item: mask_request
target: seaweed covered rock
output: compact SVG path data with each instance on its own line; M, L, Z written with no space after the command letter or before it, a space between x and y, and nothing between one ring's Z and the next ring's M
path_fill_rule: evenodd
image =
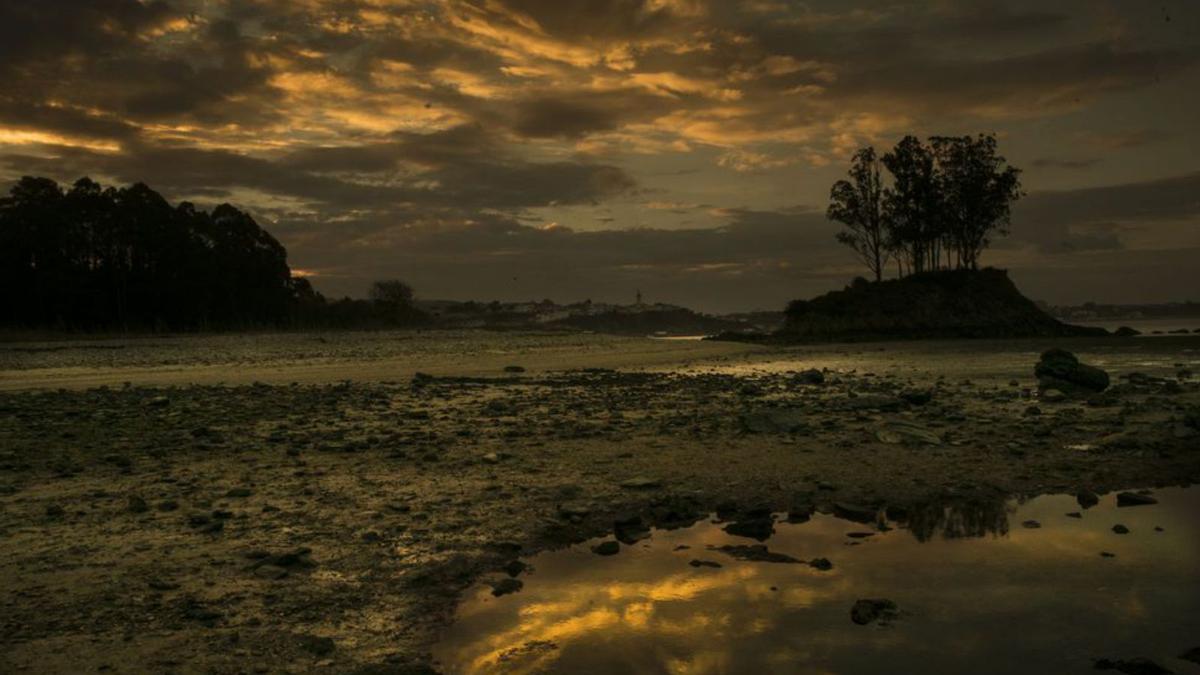
M1044 352L1035 367L1035 375L1038 379L1039 390L1044 391L1054 389L1068 394L1085 395L1105 391L1111 382L1107 372L1097 367L1081 363L1075 355L1065 350L1054 348Z

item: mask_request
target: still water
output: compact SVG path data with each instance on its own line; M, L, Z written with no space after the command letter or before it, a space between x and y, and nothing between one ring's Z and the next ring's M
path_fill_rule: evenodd
M799 560L828 559L833 567L824 571L805 562L793 564L738 560L719 547L757 545L755 540L726 533L714 518L684 529L660 530L608 557L591 552L599 540L529 558L522 591L496 598L486 584L470 591L434 653L446 673L1081 673L1094 673L1094 660L1148 658L1176 673L1200 673L1200 665L1178 657L1200 645L1200 488L1155 490L1156 504L1118 508L1114 494L1085 510L1073 496L1044 496L1025 501L940 505L885 511L870 525L816 512L808 522L790 524L779 518L765 546ZM900 611L893 619L858 626L850 617L857 599L891 599Z

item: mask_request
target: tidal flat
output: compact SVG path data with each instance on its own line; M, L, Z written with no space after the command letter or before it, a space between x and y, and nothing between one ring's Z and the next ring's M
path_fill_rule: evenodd
M948 509L1050 495L1101 495L1115 491L1187 486L1200 479L1200 337L874 343L785 347L573 334L462 331L150 337L0 343L0 670L7 672L293 672L428 673L452 666L433 649L455 624L460 601L489 580L516 595L538 578L520 566L531 557L625 530L694 526L717 512L743 522L773 513L912 512L935 504ZM1114 384L1101 395L1050 401L1039 397L1033 369L1042 350L1059 346L1108 371Z

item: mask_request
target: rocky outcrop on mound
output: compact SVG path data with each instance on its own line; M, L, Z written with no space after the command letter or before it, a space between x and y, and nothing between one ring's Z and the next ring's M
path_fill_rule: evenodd
M844 290L832 292L808 301L797 300L788 305L786 325L772 337L778 341L844 341L937 338L993 338L1095 336L1109 335L1104 329L1073 326L1060 322L1044 312L1032 301L1021 294L1004 270L988 268L981 270L957 270L926 273L874 283L859 279Z

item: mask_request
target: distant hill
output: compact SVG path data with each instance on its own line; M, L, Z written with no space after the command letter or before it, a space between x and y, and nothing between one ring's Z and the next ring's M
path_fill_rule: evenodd
M1046 308L1051 315L1065 320L1101 321L1190 318L1200 317L1200 302L1187 301L1183 302L1148 304L1101 304L1091 302L1076 306L1059 306Z
M594 314L576 314L550 322L552 326L606 333L638 335L711 335L726 331L746 329L746 324L721 318L700 314L682 307L666 307L637 312L619 311L610 311Z
M905 278L872 283L860 278L843 290L831 292L810 300L796 300L787 305L785 325L768 339L775 341L845 341L934 338L1004 338L1108 335L1104 329L1068 325L1048 315L1031 300L1022 295L1003 270L989 268L981 270L949 270L912 275ZM738 336L722 336L733 340Z
M586 302L561 305L548 300L533 302L488 303L465 301L430 300L417 302L418 307L432 318L433 325L448 328L479 328L497 330L524 330L531 329L596 332L627 335L655 335L678 336L711 335L726 331L763 331L762 323L743 317L721 317L704 314L682 307L663 303L622 305Z

